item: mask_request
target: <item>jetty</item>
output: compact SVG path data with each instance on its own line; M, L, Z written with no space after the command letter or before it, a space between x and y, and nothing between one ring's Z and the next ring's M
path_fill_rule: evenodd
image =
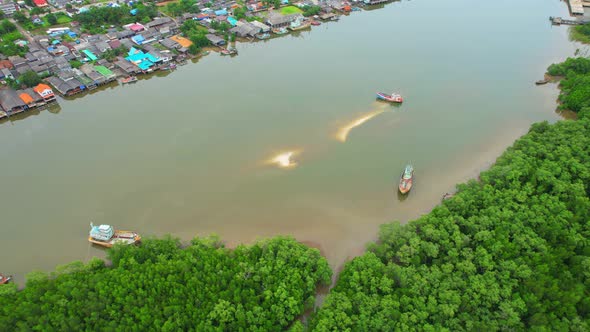
M568 19L564 19L560 17L550 17L550 20L553 25L580 25L586 23L585 21L575 20Z

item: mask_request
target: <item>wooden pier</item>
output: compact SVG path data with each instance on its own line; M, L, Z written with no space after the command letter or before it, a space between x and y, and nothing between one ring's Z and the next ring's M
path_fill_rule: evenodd
M579 25L587 23L588 22L577 20L572 20L564 19L560 17L550 17L550 20L553 25Z

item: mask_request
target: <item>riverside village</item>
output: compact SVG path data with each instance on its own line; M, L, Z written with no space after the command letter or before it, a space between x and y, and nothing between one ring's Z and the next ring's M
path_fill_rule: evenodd
M27 0L23 1L1 0L0 13L0 120L28 110L47 107L57 101L56 96L67 97L90 91L104 85L129 84L137 81L140 75L148 75L157 71L171 71L193 59L213 52L223 56L236 56L235 40L246 42L269 39L336 20L341 16L386 2L382 0L349 1L341 0L304 0L293 2L286 0L243 1L219 0L185 0L158 2L136 1L129 0L113 2L89 0Z

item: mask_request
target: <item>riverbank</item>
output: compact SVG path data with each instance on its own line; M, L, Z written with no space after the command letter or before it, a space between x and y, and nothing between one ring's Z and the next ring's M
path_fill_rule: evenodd
M270 39L271 30L274 38L310 28L313 21L315 25L337 20L339 15L347 15L361 8L335 3L316 8L317 15L305 19L306 12L296 7L307 8L309 4L298 2L293 5L283 5L276 11L271 8L247 7L248 19L236 19L233 15L244 15L233 13L240 6L229 3L231 10L216 7L202 9L200 15L183 12L177 17L154 17L153 21L143 24L135 23L111 28L103 34L87 34L79 23L47 29L47 35L33 36L19 26L20 37L28 39L22 42L19 51L23 56L14 55L3 59L0 77L5 84L17 85L16 81L25 74L44 77L44 81L52 86L55 93L63 97L85 94L110 83L124 81L139 75L148 75L160 71L175 70L177 66L185 64L188 59L199 58L213 50L222 55L235 51L231 56L237 55L236 38L243 43ZM5 93L13 96L13 102L0 105L0 120L36 108L20 98L21 92L5 86ZM86 12L96 16L104 8L91 6L78 9L78 13L72 17L83 19ZM6 20L2 24L9 26L13 24ZM365 2L358 5L365 6Z
M368 246L367 253L348 262L328 296L310 324L311 331L407 329L458 330L505 329L589 330L590 316L586 309L590 303L586 295L590 289L587 278L579 273L586 270L590 257L585 241L577 241L588 236L587 220L590 216L590 181L588 164L590 139L590 100L585 92L585 100L577 101L579 121L563 120L554 124L538 123L501 155L490 169L481 173L478 179L457 186L458 192L426 215L404 225L394 222L380 226L379 241ZM590 59L576 58L549 67L548 73L567 75L559 85L568 89L560 94L560 100L569 103L583 91L587 91L590 72Z
M476 176L534 122L558 119L553 106L558 93L555 85L534 86L548 63L560 61L577 49L567 39L567 29L549 26L544 18L558 12L560 4L531 5L533 0L509 7L520 18L498 27L495 14L507 11L503 3L488 3L464 18L468 2L459 0L443 3L428 1L403 2L344 18L339 21L270 42L241 45L238 57L206 56L199 64L123 87L102 88L60 102L60 113L43 112L3 126L0 135L6 153L0 159L6 172L0 174L4 224L0 237L0 249L13 255L2 262L1 270L14 275L20 285L26 273L34 269L50 271L57 265L103 255L102 251L87 247L88 222L116 224L120 228L137 230L148 237L171 233L187 242L197 234L218 233L230 245L255 242L256 238L292 233L300 241L313 241L320 245L334 268L363 249L366 243L374 239L379 225L389 219L412 220L429 211L455 184ZM400 109L390 109L352 130L344 143L335 136L339 128L372 110L375 90L400 90L408 99ZM395 188L400 172L409 160L415 165L419 176L415 191L403 201L398 200ZM276 152L304 148L295 168L281 169L262 163ZM395 30L396 43L376 43L365 37ZM531 36L531 43L524 45L512 37L517 28ZM410 30L403 28L422 19L425 13L436 13L433 19ZM486 46L480 48L463 42L487 36ZM427 77L417 74L417 70L430 73Z

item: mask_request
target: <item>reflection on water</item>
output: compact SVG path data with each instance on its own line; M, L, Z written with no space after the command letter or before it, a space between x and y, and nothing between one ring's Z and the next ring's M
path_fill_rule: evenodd
M276 155L269 159L267 163L272 164L281 168L292 168L298 165L297 164L296 162L291 159L302 151L298 150L296 151L290 151L282 152Z
M387 110L388 104L384 103L374 103L372 111L368 113L358 117L347 124L339 128L336 134L335 138L341 142L345 142L351 130L359 126Z

